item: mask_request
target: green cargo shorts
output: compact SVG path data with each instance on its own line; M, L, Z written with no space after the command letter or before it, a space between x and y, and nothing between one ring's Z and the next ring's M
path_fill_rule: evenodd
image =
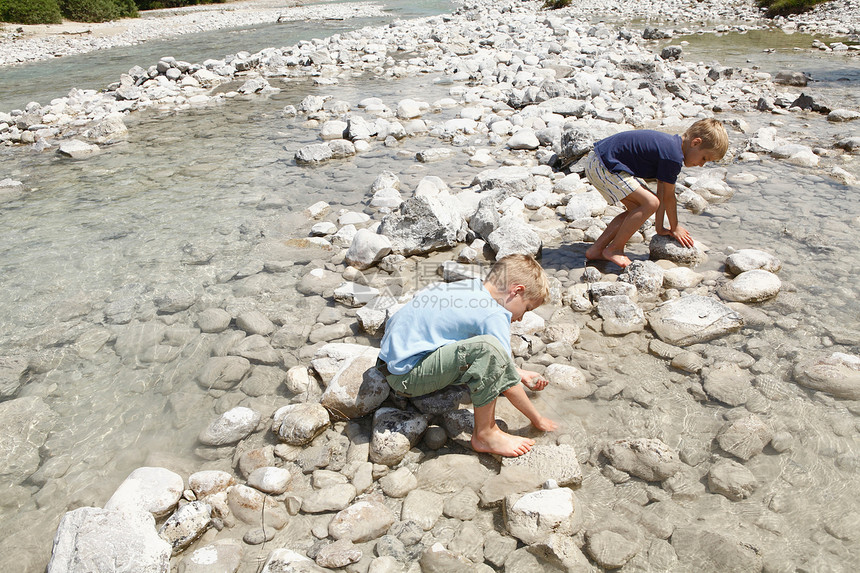
M401 375L387 374L386 379L389 385L395 392L410 397L421 396L441 389L453 384L465 384L469 389L472 402L475 407L483 406L495 399L503 392L520 382L521 378L511 357L497 339L490 335L482 335L442 346L425 357L408 373Z

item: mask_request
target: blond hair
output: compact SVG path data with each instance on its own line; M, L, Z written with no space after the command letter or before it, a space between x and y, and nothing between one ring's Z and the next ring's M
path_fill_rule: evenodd
M700 138L704 149L712 150L720 156L716 159L722 158L726 153L728 149L729 142L727 133L722 123L715 119L709 118L700 120L691 125L684 134L684 137L688 139Z
M545 272L537 261L531 256L520 254L514 254L502 258L493 265L485 280L501 291L505 291L513 285L523 285L525 289L523 295L526 299L543 304L549 297L549 284Z

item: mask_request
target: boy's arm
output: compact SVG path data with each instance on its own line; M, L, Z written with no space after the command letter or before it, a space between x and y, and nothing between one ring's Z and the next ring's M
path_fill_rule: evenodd
M688 231L683 227L678 224L677 211L677 204L675 194L675 184L657 180L657 193L659 201L659 205L656 214L655 228L658 234L671 236L684 246L689 247L694 246L694 242ZM664 220L664 213L669 221L669 229L666 229L663 224Z

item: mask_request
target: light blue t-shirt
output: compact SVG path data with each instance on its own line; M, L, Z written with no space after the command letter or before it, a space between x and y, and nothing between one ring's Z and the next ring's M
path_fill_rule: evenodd
M494 335L510 354L510 329L512 314L492 298L479 278L448 283L435 283L419 291L412 300L394 314L387 322L381 345L379 357L386 363L390 373L398 375L407 373L423 358L441 346L480 335Z

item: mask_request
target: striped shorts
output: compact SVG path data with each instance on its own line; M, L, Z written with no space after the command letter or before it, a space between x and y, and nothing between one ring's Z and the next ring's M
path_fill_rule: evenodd
M617 204L634 191L640 187L650 191L649 187L642 181L625 172L613 172L607 169L600 158L595 152L591 151L587 158L585 172L589 181L600 193L607 202L611 205Z

